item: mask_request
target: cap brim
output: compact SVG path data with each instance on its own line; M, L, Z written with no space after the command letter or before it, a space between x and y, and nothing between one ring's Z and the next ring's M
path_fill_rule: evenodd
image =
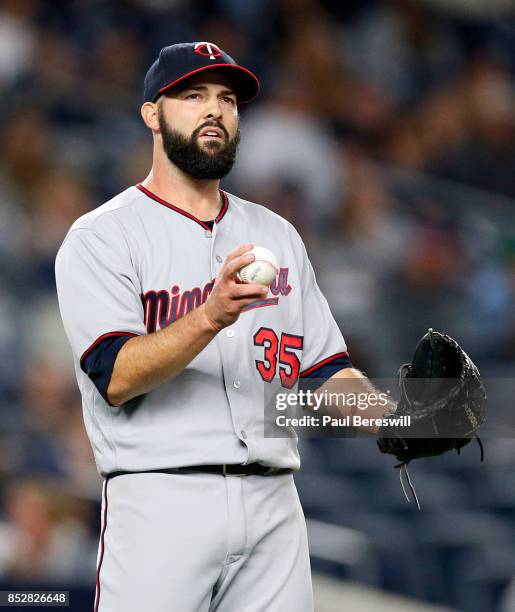
M256 98L260 90L260 84L258 79L252 72L245 68L236 64L212 64L191 71L185 74L164 86L159 91L159 96L171 88L179 84L190 77L205 71L212 70L218 70L230 74L235 87L235 91L239 103L244 103L249 102Z

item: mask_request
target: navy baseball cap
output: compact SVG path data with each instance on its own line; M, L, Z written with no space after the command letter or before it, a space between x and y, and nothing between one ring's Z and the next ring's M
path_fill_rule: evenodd
M219 48L216 44L208 42L195 42L176 44L162 48L158 57L149 69L144 80L144 102L155 102L161 94L186 79L194 75L205 71L214 69L225 72L231 79L239 102L249 102L257 96L260 86L258 79L251 71L237 64L233 58Z

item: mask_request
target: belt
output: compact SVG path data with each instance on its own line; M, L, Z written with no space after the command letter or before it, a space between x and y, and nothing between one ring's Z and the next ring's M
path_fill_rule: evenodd
M106 475L107 479L122 475L144 473L158 473L177 474L200 473L208 473L217 474L225 476L249 476L253 475L268 476L272 476L292 473L294 470L287 468L279 468L264 466L256 462L244 465L240 464L222 464L200 465L189 466L174 468L164 468L139 471L118 471L112 472Z

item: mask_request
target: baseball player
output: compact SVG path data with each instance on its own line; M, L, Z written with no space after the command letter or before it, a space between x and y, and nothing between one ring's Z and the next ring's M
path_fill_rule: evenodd
M104 477L101 532L96 579L95 612L206 612L311 612L313 604L305 522L291 474L301 465L294 438L268 439L263 436L263 386L278 378L288 388L300 377L363 377L351 364L344 339L318 286L301 238L288 222L265 208L220 190L219 182L232 168L239 138L239 104L251 101L259 92L258 78L211 42L176 44L163 49L145 76L142 119L153 135L153 166L147 178L73 223L56 258L56 279L62 320L72 348L86 427L100 474ZM270 286L239 282L236 272L253 260L252 245L270 248L280 261L280 274Z

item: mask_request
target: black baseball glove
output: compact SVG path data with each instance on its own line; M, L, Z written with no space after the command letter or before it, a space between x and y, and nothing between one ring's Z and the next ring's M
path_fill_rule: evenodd
M418 503L406 466L413 459L440 455L454 449L459 453L461 448L470 442L472 437L476 437L481 449L481 462L483 458L483 448L477 434L478 428L485 420L486 393L476 366L455 340L447 335L429 329L418 343L411 364L404 364L399 371L400 398L395 415L387 415L390 423L380 429L377 442L381 452L394 455L399 461L401 483L406 493L401 475L405 474L415 499ZM397 425L400 416L410 416L410 426Z

